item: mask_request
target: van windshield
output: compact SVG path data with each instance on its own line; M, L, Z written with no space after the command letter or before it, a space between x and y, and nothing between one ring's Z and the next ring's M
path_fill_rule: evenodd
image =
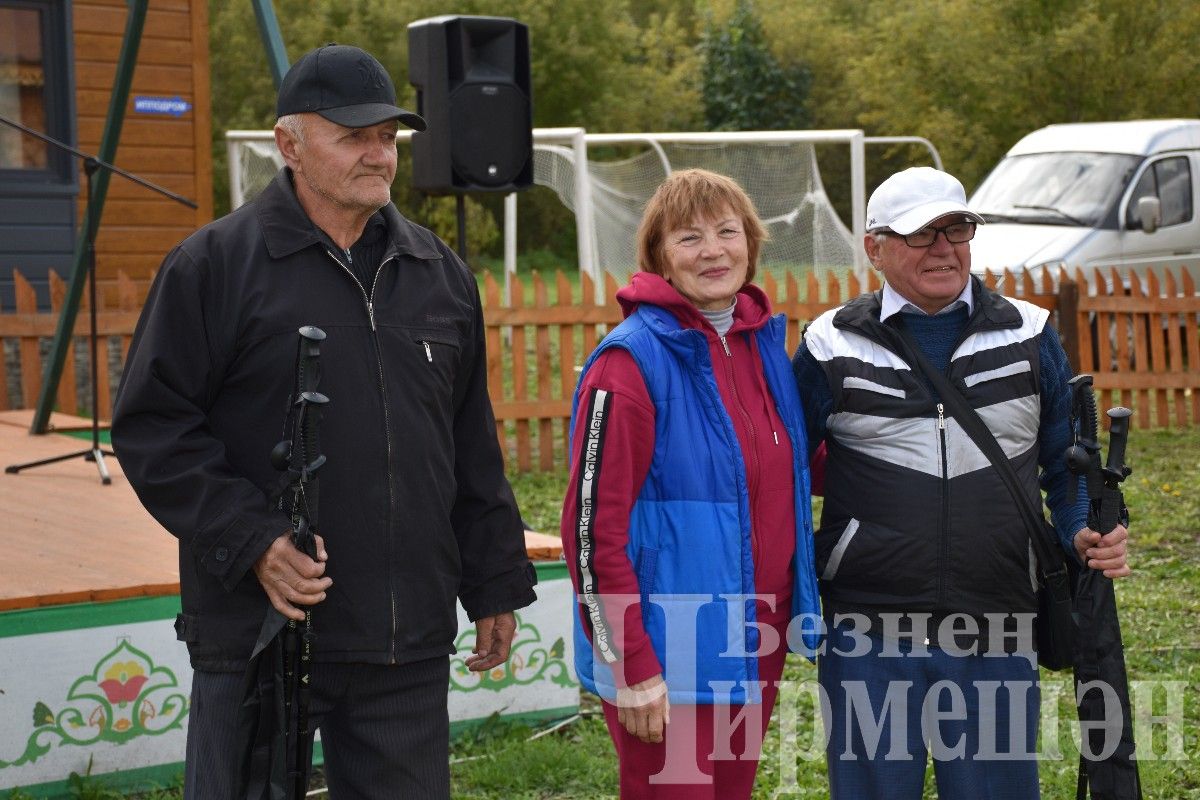
M1142 157L1129 155L1079 152L1058 152L1007 157L1001 161L975 192L968 205L987 220L1073 226L1098 227L1121 195Z

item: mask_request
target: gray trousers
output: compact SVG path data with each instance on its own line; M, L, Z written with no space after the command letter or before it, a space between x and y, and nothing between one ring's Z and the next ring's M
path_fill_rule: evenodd
M449 660L446 656L403 665L317 663L312 666L311 727L321 730L325 775L332 800L377 800L383 798L446 800L450 797L448 755L449 725L447 707ZM234 797L234 779L240 756L235 727L245 679L241 673L194 672L186 752L184 796L186 800L229 800Z

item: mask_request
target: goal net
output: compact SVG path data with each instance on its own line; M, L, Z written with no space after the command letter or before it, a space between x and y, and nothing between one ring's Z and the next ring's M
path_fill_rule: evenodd
M575 215L579 229L579 261L584 271L609 271L622 285L636 269L636 232L645 203L669 172L687 168L702 168L730 176L746 190L768 230L769 236L760 253L758 270L780 278L830 270L845 272L863 264L854 243L862 238L842 222L826 194L817 165L815 145L821 142L845 143L854 150L856 136L861 160L861 131L674 134L583 134L580 129L535 130L534 183L551 188ZM261 192L283 163L269 131L231 131L227 135L232 203L236 207ZM579 133L586 142L583 148L570 146L570 130ZM583 151L587 153L584 186L578 184ZM856 206L861 204L861 187L856 193ZM617 154L603 159L600 153Z
M854 268L855 256L851 231L842 223L825 192L817 166L813 142L722 142L698 143L664 141L648 143L641 151L617 160L588 160L589 194L592 206L596 265L622 282L636 269L636 233L645 204L668 173L689 168L702 168L732 177L747 191L770 234L759 255L759 271L771 271L777 277L830 269L842 271ZM577 213L575 164L568 149L551 145L535 146L535 182L552 188L567 207Z
M285 162L277 149L272 131L229 131L226 135L231 202L231 208L235 209L257 196L270 182Z

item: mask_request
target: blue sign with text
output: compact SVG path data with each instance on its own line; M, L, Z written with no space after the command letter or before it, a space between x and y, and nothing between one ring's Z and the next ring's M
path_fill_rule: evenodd
M192 106L189 102L177 96L172 98L168 97L139 96L134 98L134 111L138 113L155 114L165 114L177 117L181 116L191 110Z

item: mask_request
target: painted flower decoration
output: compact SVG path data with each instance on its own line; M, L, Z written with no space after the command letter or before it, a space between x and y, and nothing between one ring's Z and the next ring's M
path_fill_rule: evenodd
M33 728L26 741L25 750L13 759L0 754L0 770L32 763L58 748L70 746L90 746L98 742L121 744L142 736L157 736L182 727L189 710L188 697L180 690L177 678L169 668L154 663L146 652L132 646L127 637L122 637L115 648L99 659L92 672L78 678L70 687L65 704L56 711L44 701L35 702L31 720Z
M122 661L111 664L103 674L104 679L98 683L110 703L124 705L137 699L143 686L147 682L148 678L143 667L135 661Z

